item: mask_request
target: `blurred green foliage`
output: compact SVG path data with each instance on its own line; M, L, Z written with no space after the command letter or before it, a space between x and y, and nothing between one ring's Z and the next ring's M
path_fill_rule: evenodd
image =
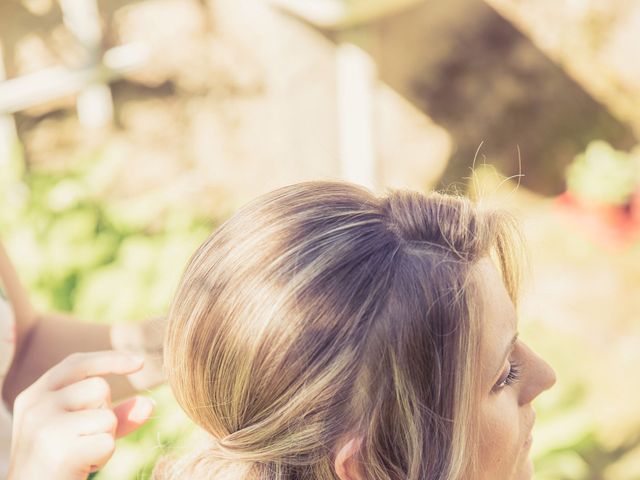
M162 196L150 195L127 199L114 198L91 182L97 171L102 171L109 157L98 154L92 159L84 159L74 168L60 172L24 170L24 162L16 149L17 154L10 161L0 165L0 193L6 202L0 212L0 227L3 239L20 269L21 276L35 295L39 308L73 312L94 321L107 322L164 314L180 275L189 257L212 230L214 221L195 215L188 207L161 202Z
M536 261L543 263L542 269L553 273L536 280L552 282L563 293L554 298L539 297L540 302L549 302L556 307L556 318L543 322L532 319L527 335L541 355L555 367L558 379L556 386L536 399L535 404L538 413L533 454L537 480L640 480L640 414L635 406L640 399L640 380L628 375L629 365L640 360L637 348L626 352L626 344L637 343L640 333L637 324L637 292L639 287L640 243L637 237L620 247L595 242L590 232L562 217L555 221L553 211L545 210L532 224L541 247L536 253ZM567 190L580 201L593 204L637 208L632 199L640 192L640 161L637 148L631 152L619 151L604 141L592 141L567 169Z
M567 186L569 192L582 199L610 205L623 205L629 202L632 194L640 188L640 164L637 157L626 152L613 149L609 144L603 141L594 141L589 144L585 152L577 156L567 169Z
M102 150L70 162L74 167L61 172L42 170L26 170L21 148L17 144L12 157L0 165L0 194L4 201L0 214L0 230L2 238L38 308L72 313L79 318L97 322L134 321L166 314L176 286L190 256L214 228L215 222L193 213L193 209L162 201L162 195L150 194L128 199L116 198L108 190L111 155ZM135 433L120 441L116 455L104 470L96 475L97 480L147 478L157 457L187 434L189 423L175 403L167 387L162 387L151 393L158 405L156 418Z

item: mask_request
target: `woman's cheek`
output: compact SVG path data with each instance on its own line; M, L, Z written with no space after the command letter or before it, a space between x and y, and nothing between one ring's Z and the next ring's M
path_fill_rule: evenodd
M528 454L525 459L523 457L523 463L520 470L514 480L531 480L533 477L534 471L533 467L533 463Z
M498 479L511 480L514 471L520 459L518 401L508 392L502 391L492 396L483 409L481 428L482 439L480 457L482 465L483 479Z

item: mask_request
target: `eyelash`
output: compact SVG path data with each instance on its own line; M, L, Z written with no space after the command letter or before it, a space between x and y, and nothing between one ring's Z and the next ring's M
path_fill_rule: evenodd
M502 382L498 383L495 387L496 391L508 386L515 384L520 378L522 371L522 367L520 363L514 362L510 362L510 369L507 376Z

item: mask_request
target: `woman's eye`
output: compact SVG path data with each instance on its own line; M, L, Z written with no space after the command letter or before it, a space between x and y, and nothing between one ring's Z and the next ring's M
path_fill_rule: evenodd
M508 374L501 380L495 385L494 389L498 390L507 386L515 384L519 380L522 369L522 366L518 363L514 362L510 362L510 368Z

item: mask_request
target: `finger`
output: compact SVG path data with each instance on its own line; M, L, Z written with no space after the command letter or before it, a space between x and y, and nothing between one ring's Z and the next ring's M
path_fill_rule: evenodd
M118 420L114 412L109 409L90 409L65 413L63 419L59 422L60 427L72 433L76 436L89 436L103 433L107 433L113 435L117 428Z
M56 400L57 405L61 408L68 411L76 411L85 409L104 408L111 408L111 391L108 383L103 377L92 377L81 381L74 383L54 392L53 395Z
M134 431L149 420L155 408L155 403L150 398L144 397L136 397L117 406L113 410L117 418L116 439L124 436Z
M110 433L99 433L97 434L78 437L72 446L74 453L70 461L72 468L80 470L81 469L99 469L110 459L114 452L115 448L115 439Z
M89 377L99 376L111 374L128 374L136 372L142 368L144 361L142 357L134 356L127 353L115 351L101 351L103 352L77 353L71 355L51 369L41 377L45 388L52 390L57 390L71 384L85 379Z

